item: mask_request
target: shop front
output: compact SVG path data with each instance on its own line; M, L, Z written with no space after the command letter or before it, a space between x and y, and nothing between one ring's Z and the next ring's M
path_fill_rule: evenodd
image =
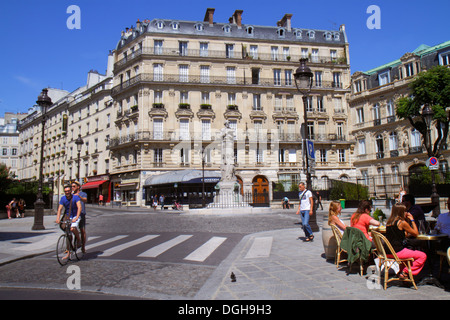
M102 196L104 203L109 203L111 199L110 184L110 180L109 175L103 175L101 176L90 177L86 179L86 183L81 186L82 191L86 192L87 196L87 203L93 204L97 204Z
M113 197L113 205L118 206L140 206L138 194L139 196L140 181L138 173L127 173L125 174L121 174L113 178L113 189L112 193Z

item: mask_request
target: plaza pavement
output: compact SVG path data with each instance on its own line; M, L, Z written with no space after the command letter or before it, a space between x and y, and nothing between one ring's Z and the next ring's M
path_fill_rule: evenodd
M306 243L296 238L304 236L300 226L289 229L267 231L245 236L226 259L219 265L193 299L198 300L309 300L318 299L341 300L357 299L370 300L393 300L397 299L420 300L450 300L450 293L449 289L450 275L444 273L443 278L446 285L446 290L431 285L419 286L417 290L409 286L402 286L393 281L388 285L388 289L384 290L370 279L377 279L375 274L368 279L368 275L360 277L357 264L349 271L346 262L338 270L333 261L326 261L320 232L316 232L313 243ZM44 222L46 229L41 231L31 231L33 220L32 216L19 219L0 219L0 265L54 250L54 245L60 233L52 218L45 217ZM266 239L271 248L268 255L249 255L249 250L257 239ZM236 276L236 282L231 281L231 272ZM344 209L347 214L355 209ZM35 250L30 251L30 242ZM318 221L319 228L323 221Z

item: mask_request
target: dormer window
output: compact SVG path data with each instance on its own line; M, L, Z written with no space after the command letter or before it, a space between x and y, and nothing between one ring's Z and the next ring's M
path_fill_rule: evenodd
M171 25L173 30L179 30L179 23L177 22L172 22Z
M315 31L311 30L307 32L308 37L311 39L315 39Z
M285 36L285 29L283 28L279 28L277 31L277 33L280 38L284 38Z
M324 34L324 38L328 41L331 41L332 40L332 36L331 32L325 32Z
M294 31L294 35L295 35L297 39L302 39L302 31L297 29L297 30Z
M334 33L334 40L336 41L340 41L340 34L338 33Z
M246 30L248 35L253 35L254 33L254 28L252 26L248 26Z
M163 21L157 21L156 23L156 27L159 29L163 29L164 27L165 26Z
M194 26L195 30L199 31L203 31L204 29L204 28L203 24L199 23Z
M226 33L230 33L231 31L231 26L227 25L226 24L223 28L224 32Z

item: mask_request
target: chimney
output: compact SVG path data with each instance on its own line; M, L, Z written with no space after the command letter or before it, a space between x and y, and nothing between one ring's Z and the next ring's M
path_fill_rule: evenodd
M204 19L204 22L208 22L210 26L213 26L213 17L215 10L215 8L207 8Z
M141 23L139 19L138 19L136 23L136 28L139 32L140 30Z
M239 29L242 28L242 16L243 10L236 10L233 15L232 17L233 19L233 23L237 25Z
M291 30L291 19L293 15L294 14L285 14L281 20L277 22L277 26L281 27L285 27L288 32L292 31Z

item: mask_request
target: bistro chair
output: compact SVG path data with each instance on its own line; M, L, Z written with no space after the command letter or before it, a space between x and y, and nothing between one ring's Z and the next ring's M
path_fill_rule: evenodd
M437 253L440 257L440 262L439 277L441 276L442 268L444 259L447 258L448 265L450 266L450 247L449 247L446 252L441 250L437 251ZM448 270L450 271L450 267Z
M346 259L341 259L341 254L344 253L346 254L347 252L341 248L341 245L342 235L340 231L337 226L333 225L330 225L335 239L337 244L336 248L335 263L338 269L341 262L348 262L348 260Z
M386 290L388 282L397 280L402 281L412 282L413 286L417 291L417 287L414 280L411 269L411 263L415 260L412 258L400 259L397 255L395 251L390 243L385 236L376 231L372 231L372 234L378 254L379 262L380 264L379 266L380 270L383 264L384 268L384 290ZM394 266L395 262L400 266L405 264L408 270L409 279L401 279L397 276L393 277L389 279L389 270Z
M347 254L347 259L350 272L352 265L358 259L360 268L360 275L363 276L364 272L364 263L369 259L371 252L371 243L365 236L362 231L356 228L352 227L347 227L345 230L341 240L341 247Z

